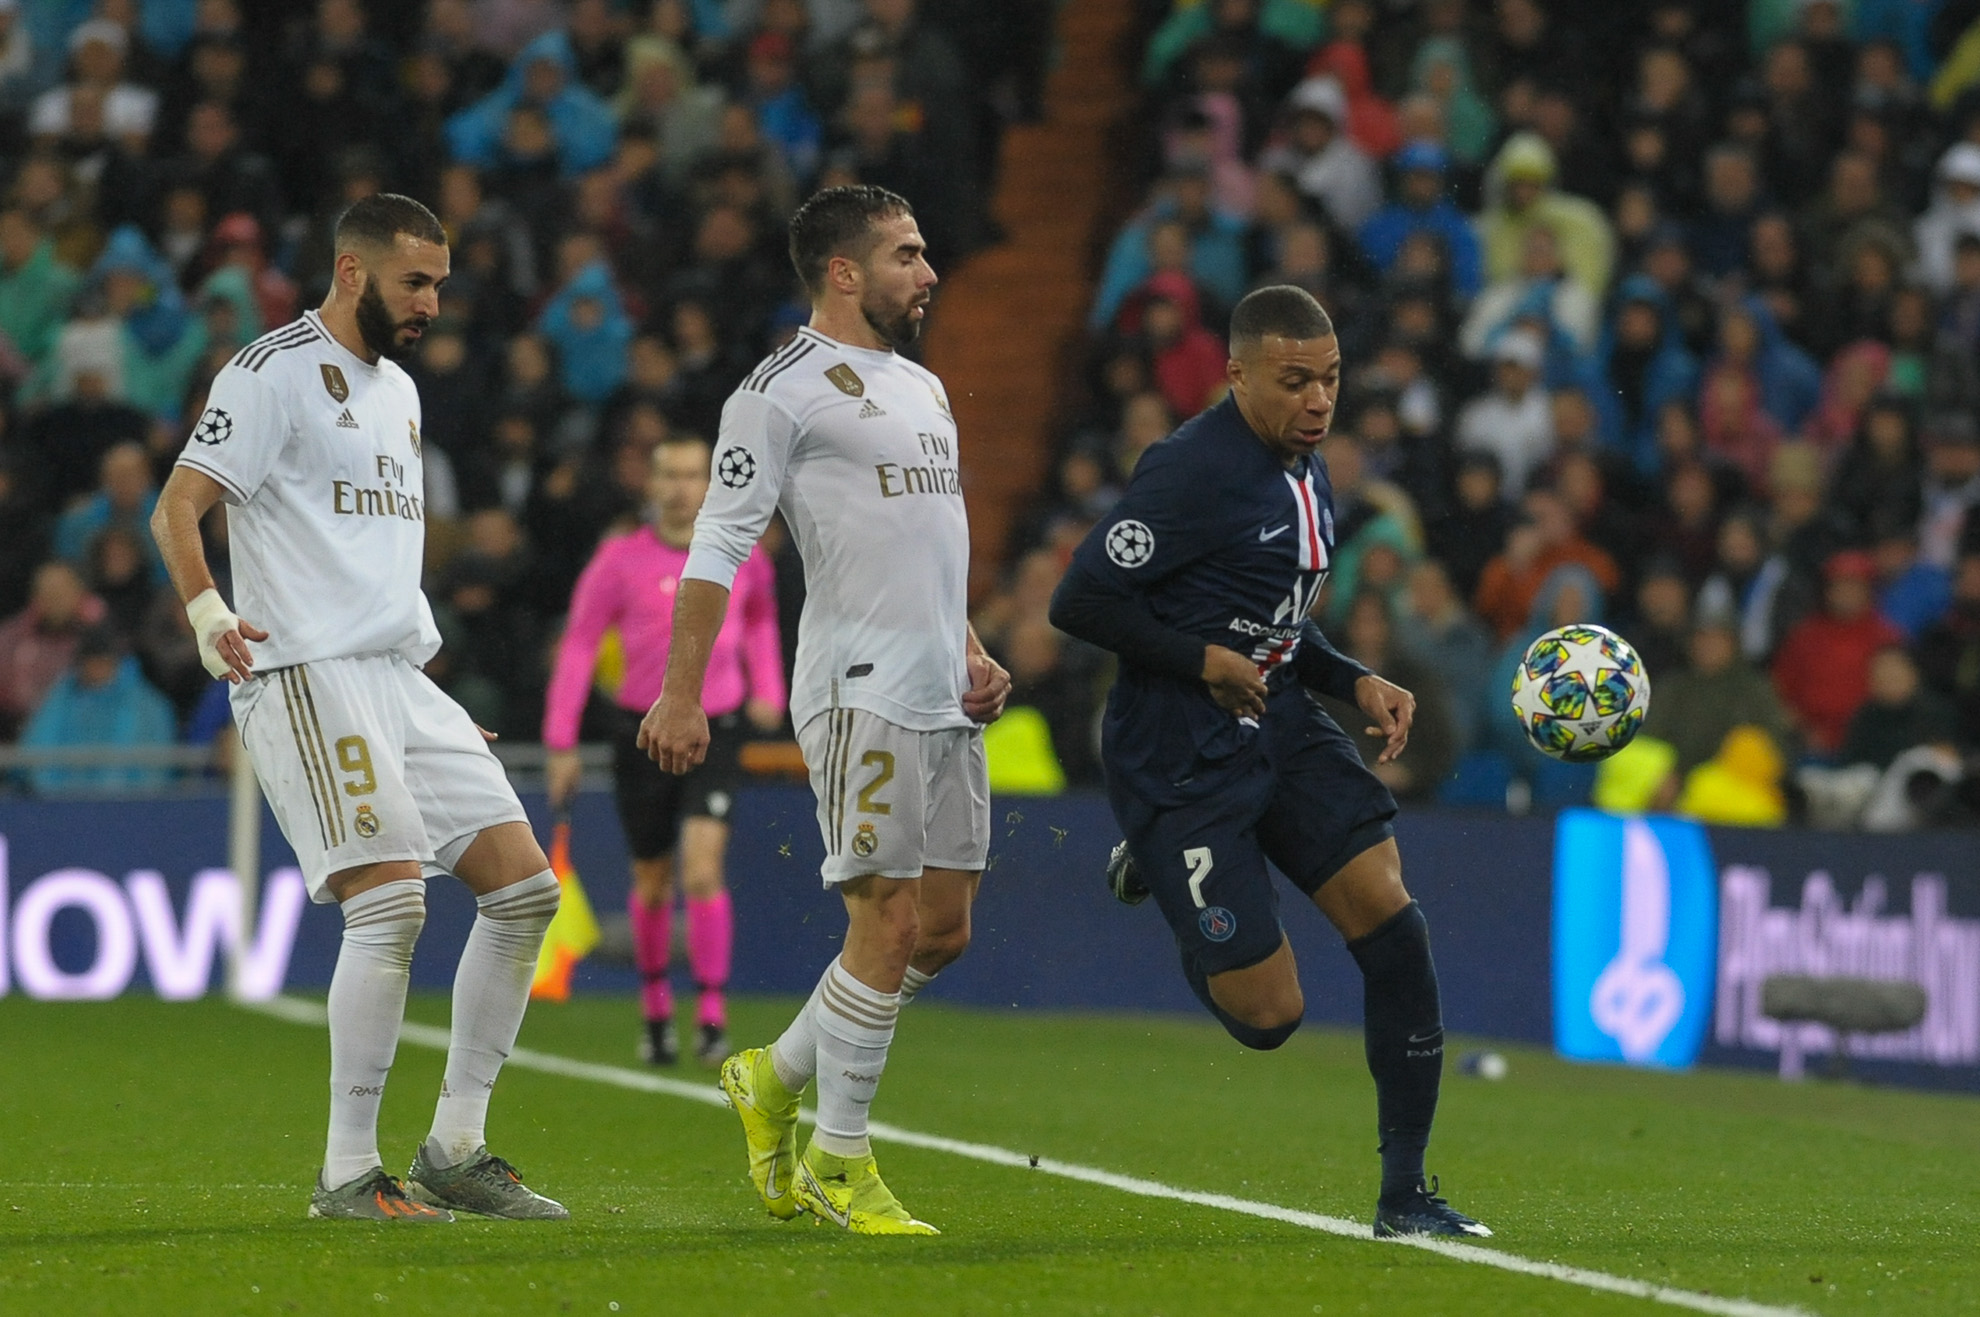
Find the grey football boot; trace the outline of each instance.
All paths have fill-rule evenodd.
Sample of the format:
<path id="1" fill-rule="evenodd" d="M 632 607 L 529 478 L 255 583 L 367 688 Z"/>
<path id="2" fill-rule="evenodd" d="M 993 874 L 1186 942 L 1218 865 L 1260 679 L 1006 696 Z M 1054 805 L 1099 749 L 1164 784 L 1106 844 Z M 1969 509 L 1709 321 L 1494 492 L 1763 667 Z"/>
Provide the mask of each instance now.
<path id="1" fill-rule="evenodd" d="M 320 1175 L 313 1191 L 307 1214 L 311 1219 L 341 1219 L 420 1223 L 448 1223 L 455 1219 L 444 1207 L 432 1206 L 409 1197 L 402 1183 L 379 1167 L 341 1186 L 328 1189 L 322 1185 Z"/>
<path id="2" fill-rule="evenodd" d="M 483 1144 L 458 1165 L 443 1168 L 433 1165 L 427 1144 L 423 1143 L 417 1152 L 406 1181 L 406 1190 L 416 1201 L 438 1208 L 496 1218 L 523 1220 L 568 1220 L 570 1214 L 562 1204 L 529 1190 L 510 1163 L 489 1153 Z"/>

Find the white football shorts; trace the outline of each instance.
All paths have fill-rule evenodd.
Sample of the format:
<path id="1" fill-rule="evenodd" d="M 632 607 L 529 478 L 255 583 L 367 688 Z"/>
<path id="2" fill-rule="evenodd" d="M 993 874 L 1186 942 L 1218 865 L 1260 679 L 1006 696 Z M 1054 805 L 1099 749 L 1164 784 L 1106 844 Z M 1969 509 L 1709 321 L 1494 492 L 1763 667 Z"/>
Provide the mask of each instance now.
<path id="1" fill-rule="evenodd" d="M 798 734 L 818 806 L 817 814 L 827 853 L 821 872 L 826 887 L 868 874 L 902 879 L 919 877 L 927 867 L 980 873 L 987 865 L 990 811 L 987 765 L 980 731 L 973 728 L 914 732 L 865 710 L 841 708 L 815 715 Z"/>
<path id="2" fill-rule="evenodd" d="M 236 687 L 231 697 L 236 721 L 263 792 L 296 855 L 313 901 L 329 904 L 328 877 L 353 867 L 393 860 L 417 860 L 430 872 L 449 871 L 482 829 L 527 818 L 503 769 L 468 714 L 417 668 L 397 653 L 372 653 L 305 663 L 260 674 Z"/>

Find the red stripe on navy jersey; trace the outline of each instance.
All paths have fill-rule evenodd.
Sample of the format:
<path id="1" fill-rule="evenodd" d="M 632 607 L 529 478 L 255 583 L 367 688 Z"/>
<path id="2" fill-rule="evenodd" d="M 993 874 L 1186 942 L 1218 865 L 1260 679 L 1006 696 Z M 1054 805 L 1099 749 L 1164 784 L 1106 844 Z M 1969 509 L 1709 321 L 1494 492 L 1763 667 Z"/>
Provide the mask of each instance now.
<path id="1" fill-rule="evenodd" d="M 1301 568 L 1308 570 L 1320 570 L 1322 565 L 1322 554 L 1316 498 L 1311 486 L 1309 475 L 1294 483 L 1301 512 L 1302 530 L 1304 534 Z"/>

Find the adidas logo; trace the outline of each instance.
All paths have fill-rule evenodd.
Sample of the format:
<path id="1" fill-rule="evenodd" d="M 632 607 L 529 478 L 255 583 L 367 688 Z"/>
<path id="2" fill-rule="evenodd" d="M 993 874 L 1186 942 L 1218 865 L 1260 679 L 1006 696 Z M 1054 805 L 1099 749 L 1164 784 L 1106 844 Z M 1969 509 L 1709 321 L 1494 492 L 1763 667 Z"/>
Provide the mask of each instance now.
<path id="1" fill-rule="evenodd" d="M 337 427 L 357 429 L 362 428 L 346 407 L 341 413 L 336 422 Z"/>
<path id="2" fill-rule="evenodd" d="M 857 419 L 867 419 L 888 415 L 885 411 L 876 404 L 872 399 L 868 398 L 864 402 L 858 414 Z"/>

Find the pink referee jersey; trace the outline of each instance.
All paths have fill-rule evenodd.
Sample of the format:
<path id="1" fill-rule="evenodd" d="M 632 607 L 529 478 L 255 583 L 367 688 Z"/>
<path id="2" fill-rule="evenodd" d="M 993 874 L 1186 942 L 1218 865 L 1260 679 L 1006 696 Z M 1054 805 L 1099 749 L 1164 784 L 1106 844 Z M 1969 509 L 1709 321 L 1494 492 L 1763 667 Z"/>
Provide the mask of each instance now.
<path id="1" fill-rule="evenodd" d="M 629 711 L 644 713 L 660 694 L 671 638 L 671 619 L 678 582 L 689 553 L 664 544 L 649 525 L 603 542 L 578 580 L 548 693 L 542 735 L 548 750 L 573 749 L 603 634 L 615 624 L 621 629 L 627 669 L 616 702 Z M 753 548 L 735 578 L 726 619 L 714 644 L 703 689 L 703 706 L 711 717 L 733 712 L 752 696 L 785 708 L 787 692 L 783 671 L 774 572 L 761 547 Z"/>

